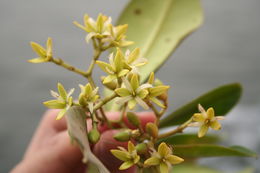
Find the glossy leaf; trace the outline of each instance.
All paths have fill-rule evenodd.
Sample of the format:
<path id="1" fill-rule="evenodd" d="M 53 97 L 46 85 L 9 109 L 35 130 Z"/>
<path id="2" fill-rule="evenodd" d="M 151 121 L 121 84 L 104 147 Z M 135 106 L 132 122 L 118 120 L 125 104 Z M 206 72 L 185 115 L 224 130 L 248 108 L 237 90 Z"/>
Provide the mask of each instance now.
<path id="1" fill-rule="evenodd" d="M 132 49 L 136 47 L 141 47 L 141 55 L 148 59 L 148 64 L 141 68 L 142 79 L 146 79 L 151 72 L 159 68 L 166 60 L 170 56 L 171 52 L 175 50 L 182 40 L 201 25 L 203 18 L 202 10 L 200 0 L 166 0 L 162 1 L 158 0 L 132 0 L 125 9 L 121 15 L 118 21 L 119 24 L 128 24 L 127 39 L 136 42 L 129 48 Z"/>
<path id="2" fill-rule="evenodd" d="M 186 158 L 208 157 L 212 157 L 231 156 L 250 157 L 257 157 L 257 156 L 254 152 L 250 150 L 240 146 L 226 147 L 217 145 L 205 144 L 192 144 L 188 145 L 175 145 L 173 149 L 173 153 L 178 156 Z"/>
<path id="3" fill-rule="evenodd" d="M 208 135 L 202 138 L 198 138 L 198 135 L 196 134 L 178 134 L 180 135 L 175 135 L 165 138 L 159 140 L 158 143 L 165 142 L 169 144 L 175 145 L 192 144 L 213 144 L 218 142 L 219 141 L 219 137 L 211 135 Z"/>
<path id="4" fill-rule="evenodd" d="M 221 116 L 225 115 L 236 105 L 240 98 L 242 92 L 242 88 L 240 84 L 236 83 L 232 84 L 230 84 L 222 86 L 211 91 L 205 94 L 185 105 L 178 109 L 174 112 L 169 115 L 165 118 L 160 121 L 160 128 L 165 127 L 176 125 L 180 124 L 186 121 L 195 113 L 199 112 L 198 109 L 198 105 L 199 103 L 206 109 L 210 107 L 213 107 L 217 116 L 221 115 Z"/>
<path id="5" fill-rule="evenodd" d="M 209 168 L 197 165 L 187 164 L 179 164 L 181 165 L 177 165 L 173 167 L 171 173 L 224 173 L 220 171 L 219 171 Z"/>

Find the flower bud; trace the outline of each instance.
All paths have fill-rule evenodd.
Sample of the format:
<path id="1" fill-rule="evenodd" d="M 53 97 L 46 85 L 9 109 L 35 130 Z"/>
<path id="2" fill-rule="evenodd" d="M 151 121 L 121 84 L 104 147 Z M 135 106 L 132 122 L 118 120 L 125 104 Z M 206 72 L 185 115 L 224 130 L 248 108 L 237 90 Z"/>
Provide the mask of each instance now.
<path id="1" fill-rule="evenodd" d="M 159 95 L 157 98 L 163 101 L 166 101 L 168 98 L 168 94 L 166 93 L 162 93 L 164 94 Z"/>
<path id="2" fill-rule="evenodd" d="M 125 131 L 118 132 L 118 133 L 114 135 L 114 139 L 118 140 L 116 141 L 121 141 L 121 142 L 125 141 L 129 141 L 129 140 L 131 136 L 131 131 L 129 130 L 123 130 Z"/>
<path id="3" fill-rule="evenodd" d="M 163 82 L 158 79 L 155 79 L 154 82 L 154 86 L 159 86 L 163 85 Z"/>
<path id="4" fill-rule="evenodd" d="M 101 79 L 102 82 L 104 86 L 108 87 L 107 88 L 111 90 L 115 90 L 117 87 L 117 82 L 113 81 L 107 83 L 103 83 L 103 82 L 106 77 L 102 76 Z"/>
<path id="5" fill-rule="evenodd" d="M 88 105 L 87 104 L 85 100 L 84 95 L 82 92 L 79 96 L 78 100 L 80 105 L 84 106 Z"/>
<path id="6" fill-rule="evenodd" d="M 131 133 L 131 137 L 136 138 L 138 138 L 141 134 L 139 130 L 137 128 L 136 130 L 132 130 Z"/>
<path id="7" fill-rule="evenodd" d="M 148 150 L 147 144 L 143 143 L 139 143 L 141 144 L 136 145 L 136 149 L 138 154 L 145 154 Z"/>
<path id="8" fill-rule="evenodd" d="M 136 114 L 132 112 L 127 112 L 127 118 L 128 120 L 133 126 L 138 127 L 139 127 L 140 123 L 140 120 Z"/>
<path id="9" fill-rule="evenodd" d="M 146 132 L 151 136 L 154 138 L 157 138 L 158 136 L 158 127 L 153 123 L 147 123 L 146 126 Z"/>
<path id="10" fill-rule="evenodd" d="M 100 134 L 98 130 L 97 129 L 93 129 L 89 131 L 91 132 L 88 133 L 88 138 L 90 142 L 95 144 L 96 143 L 98 142 L 100 138 Z"/>

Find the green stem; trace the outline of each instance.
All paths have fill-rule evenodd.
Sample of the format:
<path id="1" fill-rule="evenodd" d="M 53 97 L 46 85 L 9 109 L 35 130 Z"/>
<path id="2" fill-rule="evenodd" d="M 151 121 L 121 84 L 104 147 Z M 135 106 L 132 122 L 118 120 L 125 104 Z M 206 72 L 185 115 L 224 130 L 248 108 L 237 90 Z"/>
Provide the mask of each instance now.
<path id="1" fill-rule="evenodd" d="M 69 64 L 64 62 L 63 60 L 59 58 L 55 59 L 56 58 L 52 58 L 51 57 L 50 62 L 52 62 L 59 66 L 64 67 L 64 68 L 69 70 L 70 71 L 74 72 L 83 76 L 83 77 L 87 77 L 87 73 Z"/>
<path id="2" fill-rule="evenodd" d="M 102 106 L 116 97 L 118 96 L 116 95 L 118 94 L 114 93 L 108 97 L 105 98 L 99 102 L 99 103 L 94 106 L 94 111 L 95 111 L 101 108 Z"/>
<path id="3" fill-rule="evenodd" d="M 189 126 L 188 125 L 192 122 L 192 118 L 190 118 L 190 119 L 181 125 L 179 126 L 175 129 L 171 131 L 164 133 L 158 136 L 160 137 L 158 137 L 159 139 L 164 138 L 170 136 L 171 136 L 178 133 L 182 133 L 185 128 Z"/>

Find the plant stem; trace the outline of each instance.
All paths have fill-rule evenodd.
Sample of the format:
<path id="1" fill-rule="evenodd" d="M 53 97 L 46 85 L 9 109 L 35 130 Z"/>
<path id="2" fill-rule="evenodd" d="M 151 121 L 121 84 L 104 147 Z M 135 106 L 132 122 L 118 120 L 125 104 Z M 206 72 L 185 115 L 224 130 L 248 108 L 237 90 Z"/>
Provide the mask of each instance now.
<path id="1" fill-rule="evenodd" d="M 159 124 L 159 120 L 161 116 L 160 113 L 152 103 L 147 104 L 149 105 L 149 106 L 152 110 L 156 116 L 155 124 L 156 122 L 157 126 Z"/>
<path id="2" fill-rule="evenodd" d="M 114 92 L 113 94 L 108 97 L 107 97 L 102 100 L 97 104 L 94 106 L 94 111 L 95 111 L 101 108 L 102 106 L 116 97 L 117 97 L 117 94 Z"/>
<path id="3" fill-rule="evenodd" d="M 186 122 L 179 126 L 175 129 L 171 131 L 164 133 L 160 135 L 159 135 L 158 139 L 164 138 L 175 134 L 178 133 L 182 133 L 185 128 L 189 126 L 188 125 L 192 122 L 192 118 L 190 118 L 190 119 L 186 121 Z"/>
<path id="4" fill-rule="evenodd" d="M 55 59 L 56 58 L 52 58 L 51 57 L 50 62 L 56 63 L 55 64 L 65 68 L 69 70 L 70 71 L 72 71 L 83 76 L 83 77 L 87 77 L 87 73 L 69 64 L 64 62 L 63 60 L 59 58 Z"/>

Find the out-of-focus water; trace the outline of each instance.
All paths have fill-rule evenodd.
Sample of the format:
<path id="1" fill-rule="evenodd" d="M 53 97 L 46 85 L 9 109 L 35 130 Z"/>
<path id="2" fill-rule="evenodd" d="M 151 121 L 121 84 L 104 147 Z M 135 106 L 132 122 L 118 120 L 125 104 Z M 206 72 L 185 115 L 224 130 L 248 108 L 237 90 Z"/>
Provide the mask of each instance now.
<path id="1" fill-rule="evenodd" d="M 25 61 L 35 56 L 29 46 L 29 41 L 33 40 L 43 44 L 49 35 L 53 37 L 55 54 L 76 66 L 85 69 L 89 63 L 92 51 L 84 42 L 84 33 L 71 24 L 73 20 L 82 21 L 83 13 L 89 13 L 92 17 L 101 12 L 116 19 L 127 2 L 114 0 L 104 0 L 54 1 L 48 0 L 42 1 L 28 0 L 24 1 L 6 0 L 0 0 L 0 19 L 1 23 L 0 32 L 0 97 L 0 147 L 0 172 L 7 172 L 20 160 L 27 145 L 45 109 L 40 103 L 50 98 L 48 89 L 55 89 L 57 81 L 61 82 L 68 88 L 77 87 L 78 83 L 85 83 L 84 79 L 61 69 L 51 64 L 32 65 Z M 240 82 L 244 87 L 244 94 L 239 105 L 230 114 L 224 124 L 224 129 L 220 132 L 224 137 L 224 143 L 228 145 L 241 144 L 259 152 L 260 148 L 259 124 L 260 84 L 259 78 L 260 70 L 260 47 L 260 24 L 259 20 L 260 12 L 260 0 L 218 0 L 203 1 L 206 19 L 202 28 L 183 42 L 172 57 L 158 73 L 158 77 L 171 86 L 170 95 L 171 111 L 184 103 L 217 86 L 232 82 Z M 209 164 L 213 167 L 217 167 L 223 170 L 236 170 L 249 166 L 257 166 L 257 162 L 253 159 L 220 158 L 220 159 L 203 159 L 201 164 Z M 101 75 L 101 71 L 95 71 L 95 78 Z"/>

